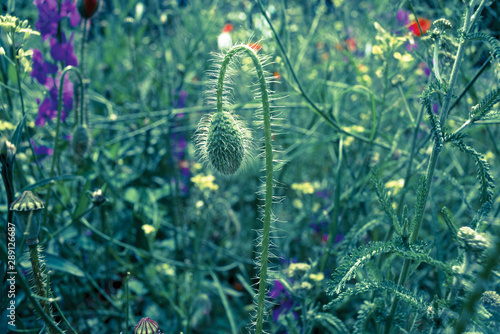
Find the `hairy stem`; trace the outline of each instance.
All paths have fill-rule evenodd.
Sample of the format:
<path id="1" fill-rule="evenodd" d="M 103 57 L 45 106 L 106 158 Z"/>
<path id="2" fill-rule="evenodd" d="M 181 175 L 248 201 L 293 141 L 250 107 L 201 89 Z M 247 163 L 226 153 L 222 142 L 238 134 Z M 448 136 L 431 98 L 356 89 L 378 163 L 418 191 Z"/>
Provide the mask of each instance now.
<path id="1" fill-rule="evenodd" d="M 48 285 L 46 286 L 44 267 L 43 263 L 39 260 L 39 254 L 38 245 L 30 245 L 29 247 L 30 259 L 32 264 L 33 276 L 34 281 L 37 295 L 45 298 L 40 298 L 40 303 L 44 312 L 53 320 L 52 310 L 50 304 L 47 299 L 50 295 L 50 293 Z M 51 334 L 56 333 L 53 328 L 51 323 L 47 323 L 48 327 L 48 333 Z"/>
<path id="2" fill-rule="evenodd" d="M 244 52 L 251 58 L 256 70 L 259 81 L 264 118 L 265 152 L 265 168 L 266 172 L 265 183 L 265 202 L 263 228 L 261 258 L 261 263 L 258 292 L 257 313 L 256 333 L 261 334 L 263 330 L 263 324 L 265 308 L 266 283 L 267 277 L 271 216 L 273 193 L 273 157 L 271 133 L 270 105 L 269 100 L 268 89 L 263 68 L 258 56 L 252 48 L 246 45 L 239 45 L 234 47 L 225 55 L 220 70 L 217 85 L 217 112 L 223 112 L 223 91 L 224 77 L 228 66 L 232 57 L 240 52 Z"/>

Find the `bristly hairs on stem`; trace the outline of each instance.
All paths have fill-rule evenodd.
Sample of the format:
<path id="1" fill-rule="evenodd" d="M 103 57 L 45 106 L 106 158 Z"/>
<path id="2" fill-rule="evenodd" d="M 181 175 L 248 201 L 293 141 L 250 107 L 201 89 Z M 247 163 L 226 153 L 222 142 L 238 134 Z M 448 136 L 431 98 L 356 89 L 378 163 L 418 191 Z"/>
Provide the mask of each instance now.
<path id="1" fill-rule="evenodd" d="M 255 73 L 257 80 L 256 98 L 262 102 L 262 107 L 258 109 L 256 114 L 261 116 L 264 132 L 264 148 L 262 153 L 265 158 L 265 175 L 263 196 L 264 202 L 262 235 L 258 237 L 257 247 L 261 249 L 261 253 L 257 256 L 257 260 L 260 264 L 259 284 L 256 303 L 255 333 L 259 334 L 263 333 L 264 320 L 266 313 L 266 283 L 268 276 L 268 262 L 270 255 L 270 246 L 271 222 L 275 219 L 272 214 L 273 192 L 274 183 L 273 176 L 274 165 L 272 143 L 270 93 L 268 84 L 271 77 L 264 72 L 264 67 L 268 62 L 268 58 L 257 54 L 258 50 L 247 44 L 238 44 L 228 49 L 226 53 L 219 56 L 220 61 L 211 72 L 216 79 L 212 86 L 211 94 L 206 98 L 210 102 L 216 104 L 216 111 L 210 115 L 203 118 L 196 133 L 196 143 L 198 154 L 203 162 L 220 174 L 229 176 L 238 172 L 254 159 L 252 152 L 252 140 L 250 132 L 236 116 L 232 110 L 233 82 L 232 78 L 243 70 L 247 70 L 247 65 L 240 67 L 238 61 L 241 55 L 250 60 L 249 64 L 253 64 L 251 72 Z"/>

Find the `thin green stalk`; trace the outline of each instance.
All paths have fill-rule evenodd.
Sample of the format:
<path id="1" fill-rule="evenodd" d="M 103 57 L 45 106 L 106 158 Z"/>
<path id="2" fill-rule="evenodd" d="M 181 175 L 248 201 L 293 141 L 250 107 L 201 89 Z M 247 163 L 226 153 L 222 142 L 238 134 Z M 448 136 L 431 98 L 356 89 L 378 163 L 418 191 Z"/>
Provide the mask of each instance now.
<path id="1" fill-rule="evenodd" d="M 20 73 L 19 62 L 17 58 L 17 53 L 15 45 L 15 32 L 13 27 L 11 33 L 12 45 L 14 61 L 16 75 L 21 105 L 21 112 L 24 120 L 25 114 L 25 108 L 23 94 L 21 86 L 21 78 Z M 28 140 L 31 152 L 34 158 L 35 163 L 40 173 L 43 175 L 43 173 L 36 156 L 32 142 Z M 25 133 L 29 137 L 30 137 L 26 122 L 24 122 L 23 126 Z"/>
<path id="2" fill-rule="evenodd" d="M 333 220 L 331 223 L 327 243 L 321 260 L 320 271 L 324 273 L 324 267 L 325 269 L 327 259 L 335 240 L 337 234 L 338 228 L 340 209 L 340 198 L 341 182 L 343 155 L 342 153 L 343 149 L 343 138 L 341 135 L 339 143 L 339 152 L 337 164 L 337 175 L 334 202 Z"/>
<path id="3" fill-rule="evenodd" d="M 438 158 L 442 148 L 440 144 L 434 143 L 426 175 L 425 187 L 423 204 L 421 206 L 421 212 L 415 213 L 418 218 L 410 232 L 409 241 L 409 245 L 413 244 L 417 240 L 419 232 L 423 219 L 426 205 L 438 160 Z M 448 115 L 450 108 L 451 101 L 457 80 L 460 67 L 464 52 L 464 48 L 465 38 L 462 38 L 458 48 L 449 83 L 443 106 L 440 120 L 440 124 L 444 125 Z M 387 319 L 384 333 L 389 334 L 391 330 L 399 299 L 395 296 Z M 464 36 L 468 33 L 471 27 L 471 13 L 477 0 L 472 0 L 466 10 L 463 29 Z M 403 264 L 400 276 L 399 275 L 398 285 L 404 285 L 406 281 L 411 261 L 406 259 Z"/>
<path id="4" fill-rule="evenodd" d="M 224 57 L 220 70 L 217 85 L 217 112 L 223 112 L 223 87 L 225 74 L 230 61 L 234 55 L 240 52 L 244 52 L 251 58 L 256 70 L 260 86 L 262 104 L 264 116 L 265 154 L 265 168 L 266 172 L 265 189 L 265 201 L 262 242 L 260 275 L 258 292 L 257 313 L 256 333 L 261 334 L 263 331 L 263 325 L 265 306 L 266 286 L 268 261 L 272 203 L 273 197 L 273 157 L 271 131 L 270 104 L 269 101 L 268 88 L 263 67 L 257 55 L 253 49 L 246 45 L 239 45 L 232 48 Z"/>
<path id="5" fill-rule="evenodd" d="M 128 332 L 129 324 L 129 286 L 130 272 L 127 272 L 126 279 L 126 323 L 125 334 L 129 333 Z"/>
<path id="6" fill-rule="evenodd" d="M 80 102 L 80 110 L 83 111 L 83 81 L 81 71 L 77 68 L 73 66 L 68 66 L 62 71 L 61 75 L 59 87 L 58 102 L 58 110 L 56 128 L 56 132 L 54 142 L 54 149 L 52 162 L 49 177 L 53 177 L 55 168 L 55 164 L 57 159 L 58 153 L 58 148 L 60 127 L 62 110 L 62 102 L 64 81 L 66 74 L 70 71 L 76 73 L 79 80 L 80 86 L 80 93 L 81 97 Z M 77 113 L 77 109 L 75 109 L 75 113 Z"/>
<path id="7" fill-rule="evenodd" d="M 58 110 L 56 128 L 56 132 L 54 142 L 53 156 L 49 178 L 52 178 L 54 174 L 56 161 L 58 157 L 58 148 L 60 128 L 61 119 L 62 111 L 62 103 L 64 80 L 66 75 L 70 70 L 77 74 L 80 86 L 80 111 L 84 112 L 83 111 L 83 80 L 82 75 L 79 69 L 73 66 L 68 66 L 62 71 L 59 85 L 58 106 Z M 47 209 L 49 206 L 51 195 L 52 184 L 50 184 L 48 189 L 47 196 L 45 202 Z M 49 210 L 45 210 L 44 215 L 43 225 L 47 224 L 48 214 Z M 77 110 L 75 107 L 75 114 L 77 114 Z M 75 119 L 78 119 L 77 115 Z"/>

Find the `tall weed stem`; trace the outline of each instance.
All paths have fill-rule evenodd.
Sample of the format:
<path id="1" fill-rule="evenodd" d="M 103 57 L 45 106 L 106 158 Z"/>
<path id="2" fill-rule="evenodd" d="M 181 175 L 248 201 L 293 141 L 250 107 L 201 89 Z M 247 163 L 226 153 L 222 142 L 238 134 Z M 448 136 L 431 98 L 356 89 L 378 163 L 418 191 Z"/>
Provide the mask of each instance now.
<path id="1" fill-rule="evenodd" d="M 444 126 L 449 112 L 451 100 L 453 96 L 453 92 L 458 78 L 458 74 L 461 64 L 464 52 L 465 37 L 468 33 L 471 27 L 471 16 L 477 0 L 472 0 L 467 7 L 463 25 L 463 30 L 449 82 L 443 105 L 440 119 L 440 123 Z M 414 216 L 418 217 L 410 233 L 408 241 L 410 245 L 415 243 L 418 237 L 419 232 L 423 219 L 426 205 L 438 160 L 442 147 L 440 143 L 435 142 L 434 144 L 426 174 L 425 185 L 423 202 L 420 206 L 420 212 L 416 212 Z M 394 317 L 397 307 L 399 299 L 394 297 L 386 324 L 384 334 L 390 334 Z M 404 285 L 406 281 L 410 265 L 411 260 L 405 259 L 398 282 L 400 286 Z M 477 16 L 479 11 L 484 5 L 484 0 L 476 13 Z"/>

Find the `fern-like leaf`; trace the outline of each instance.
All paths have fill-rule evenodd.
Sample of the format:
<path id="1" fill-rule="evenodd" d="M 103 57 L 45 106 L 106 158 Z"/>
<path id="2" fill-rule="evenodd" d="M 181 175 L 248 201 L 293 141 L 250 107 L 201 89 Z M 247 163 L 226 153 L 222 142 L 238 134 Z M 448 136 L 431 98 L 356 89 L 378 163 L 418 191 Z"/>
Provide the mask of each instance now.
<path id="1" fill-rule="evenodd" d="M 477 173 L 477 177 L 479 181 L 480 185 L 480 197 L 479 199 L 481 207 L 486 203 L 492 204 L 493 196 L 494 180 L 489 171 L 490 167 L 489 164 L 483 156 L 471 147 L 465 144 L 461 138 L 457 138 L 452 140 L 452 144 L 456 147 L 461 151 L 471 156 L 475 160 L 475 164 Z"/>
<path id="2" fill-rule="evenodd" d="M 314 317 L 314 321 L 319 323 L 324 327 L 328 329 L 330 333 L 349 334 L 349 331 L 341 320 L 333 315 L 328 313 L 320 312 Z"/>
<path id="3" fill-rule="evenodd" d="M 486 41 L 490 44 L 491 48 L 492 56 L 496 59 L 500 59 L 500 41 L 499 41 L 493 36 L 489 34 L 482 32 L 476 32 L 478 33 L 469 34 L 467 37 L 468 40 L 482 40 Z"/>
<path id="4" fill-rule="evenodd" d="M 391 253 L 395 254 L 403 258 L 420 262 L 424 262 L 437 268 L 442 270 L 449 279 L 453 274 L 451 268 L 448 264 L 433 258 L 427 253 L 423 246 L 413 245 L 410 247 L 392 242 L 372 242 L 365 246 L 361 246 L 350 254 L 346 256 L 344 260 L 333 274 L 327 290 L 328 295 L 339 294 L 344 288 L 348 281 L 356 277 L 357 271 L 361 268 L 372 258 L 377 255 Z"/>
<path id="5" fill-rule="evenodd" d="M 393 224 L 396 232 L 401 236 L 402 234 L 402 228 L 385 188 L 380 179 L 376 170 L 372 170 L 372 176 L 371 180 L 374 187 L 380 203 L 384 211 Z"/>
<path id="6" fill-rule="evenodd" d="M 472 122 L 483 119 L 493 107 L 496 103 L 500 102 L 500 89 L 495 89 L 486 96 L 483 99 L 480 103 L 472 107 L 470 113 L 469 117 Z"/>
<path id="7" fill-rule="evenodd" d="M 324 307 L 324 309 L 329 309 L 338 304 L 343 302 L 344 300 L 353 296 L 368 292 L 378 291 L 381 292 L 387 292 L 392 294 L 399 299 L 409 304 L 418 311 L 426 313 L 429 308 L 429 303 L 425 302 L 424 297 L 413 293 L 404 287 L 398 285 L 390 281 L 377 282 L 366 281 L 357 283 L 353 288 L 348 289 L 340 294 L 339 296 Z"/>
<path id="8" fill-rule="evenodd" d="M 361 306 L 356 319 L 353 330 L 353 334 L 365 334 L 366 332 L 365 330 L 367 321 L 371 318 L 379 306 L 375 303 L 367 301 L 364 301 L 363 305 Z"/>
<path id="9" fill-rule="evenodd" d="M 423 174 L 420 179 L 417 194 L 417 200 L 415 204 L 415 215 L 412 220 L 410 228 L 411 231 L 415 230 L 414 225 L 420 222 L 421 222 L 422 216 L 424 214 L 426 202 L 427 195 L 428 191 L 426 178 Z"/>

